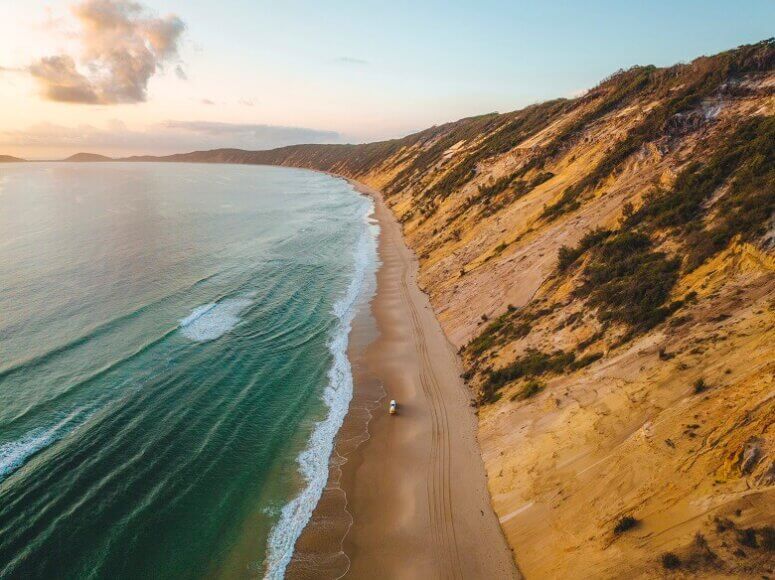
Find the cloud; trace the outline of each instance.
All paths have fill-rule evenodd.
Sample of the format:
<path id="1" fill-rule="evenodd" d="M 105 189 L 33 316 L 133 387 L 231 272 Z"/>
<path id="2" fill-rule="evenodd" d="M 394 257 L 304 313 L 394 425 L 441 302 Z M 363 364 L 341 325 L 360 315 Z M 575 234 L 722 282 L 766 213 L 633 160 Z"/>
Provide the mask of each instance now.
<path id="1" fill-rule="evenodd" d="M 259 124 L 239 124 L 197 121 L 168 121 L 140 131 L 128 129 L 120 120 L 111 120 L 104 128 L 91 125 L 70 127 L 49 123 L 41 123 L 23 130 L 0 131 L 0 150 L 14 153 L 27 158 L 61 158 L 76 152 L 87 151 L 113 156 L 124 156 L 142 154 L 168 154 L 195 150 L 231 147 L 255 150 L 272 148 L 302 143 L 342 142 L 342 137 L 336 132 L 297 127 L 288 127 Z"/>
<path id="2" fill-rule="evenodd" d="M 76 69 L 75 63 L 72 58 L 66 55 L 61 56 L 45 57 L 36 64 L 30 66 L 29 70 L 32 76 L 42 81 L 41 86 L 42 93 L 45 98 L 53 101 L 73 103 L 99 103 L 100 99 L 90 81 Z"/>
<path id="3" fill-rule="evenodd" d="M 228 123 L 204 121 L 167 121 L 163 126 L 167 129 L 185 132 L 202 136 L 206 136 L 220 140 L 225 138 L 228 142 L 244 144 L 230 146 L 242 146 L 249 143 L 253 144 L 251 148 L 269 148 L 301 143 L 314 143 L 337 142 L 342 137 L 336 132 L 297 127 L 293 127 L 258 124 Z"/>
<path id="4" fill-rule="evenodd" d="M 370 63 L 369 61 L 358 58 L 346 56 L 335 58 L 334 62 L 340 64 L 363 66 L 369 65 Z"/>
<path id="5" fill-rule="evenodd" d="M 175 72 L 180 79 L 186 76 L 179 62 L 178 46 L 186 25 L 178 16 L 150 17 L 142 5 L 131 0 L 85 0 L 72 7 L 72 12 L 79 25 L 78 40 L 82 49 L 78 61 L 79 69 L 72 55 L 62 54 L 43 58 L 29 67 L 29 71 L 38 82 L 44 99 L 60 102 L 98 104 L 136 103 L 146 101 L 148 81 L 167 63 L 178 62 Z"/>
<path id="6" fill-rule="evenodd" d="M 209 99 L 203 98 L 205 99 L 201 99 L 201 103 L 205 105 L 215 105 L 215 102 Z"/>

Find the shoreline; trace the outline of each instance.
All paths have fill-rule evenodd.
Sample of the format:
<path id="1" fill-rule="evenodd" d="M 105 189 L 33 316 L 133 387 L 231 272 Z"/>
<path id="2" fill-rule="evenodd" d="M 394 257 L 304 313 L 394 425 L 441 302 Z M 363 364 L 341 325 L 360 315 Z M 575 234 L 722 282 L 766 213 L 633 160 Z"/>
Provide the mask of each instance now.
<path id="1" fill-rule="evenodd" d="M 417 259 L 404 243 L 401 228 L 377 191 L 352 179 L 330 174 L 348 181 L 358 193 L 372 197 L 374 205 L 373 218 L 379 223 L 377 286 L 371 301 L 362 300 L 356 314 L 348 348 L 354 379 L 354 396 L 343 425 L 336 438 L 326 488 L 297 544 L 287 572 L 287 578 L 356 577 L 386 578 L 471 577 L 520 577 L 491 503 L 481 454 L 476 437 L 476 418 L 470 405 L 471 397 L 462 381 L 456 353 L 444 334 L 426 297 L 416 285 Z M 387 414 L 385 401 L 394 398 L 399 402 L 399 414 L 393 418 Z"/>

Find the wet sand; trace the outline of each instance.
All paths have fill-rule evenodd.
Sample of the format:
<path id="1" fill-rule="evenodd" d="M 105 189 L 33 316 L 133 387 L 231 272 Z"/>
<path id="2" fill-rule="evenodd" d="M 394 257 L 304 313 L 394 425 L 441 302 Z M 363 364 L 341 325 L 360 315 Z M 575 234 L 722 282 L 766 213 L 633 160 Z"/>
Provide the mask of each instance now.
<path id="1" fill-rule="evenodd" d="M 416 285 L 417 259 L 404 244 L 401 229 L 378 192 L 354 182 L 357 189 L 375 199 L 375 217 L 380 225 L 379 258 L 376 295 L 370 304 L 362 304 L 351 334 L 350 352 L 355 382 L 355 392 L 351 410 L 338 437 L 327 488 L 301 538 L 288 571 L 288 578 L 394 578 L 509 578 L 520 577 L 490 502 L 481 455 L 476 438 L 476 420 L 468 391 L 461 380 L 458 360 L 435 317 L 425 294 Z M 388 400 L 397 399 L 400 412 L 395 416 L 387 415 Z"/>

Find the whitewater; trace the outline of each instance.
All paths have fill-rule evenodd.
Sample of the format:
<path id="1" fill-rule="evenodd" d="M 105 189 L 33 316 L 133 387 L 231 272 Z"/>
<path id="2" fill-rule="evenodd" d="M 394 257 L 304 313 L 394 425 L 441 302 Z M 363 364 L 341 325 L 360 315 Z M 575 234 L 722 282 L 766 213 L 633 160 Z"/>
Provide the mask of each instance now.
<path id="1" fill-rule="evenodd" d="M 343 180 L 316 173 L 282 168 L 175 164 L 72 164 L 42 163 L 4 166 L 0 210 L 14 217 L 0 232 L 0 337 L 0 576 L 113 578 L 207 576 L 242 578 L 247 569 L 274 579 L 283 577 L 297 542 L 326 486 L 331 452 L 352 398 L 353 380 L 346 349 L 354 315 L 375 284 L 377 226 L 369 219 L 373 204 Z"/>

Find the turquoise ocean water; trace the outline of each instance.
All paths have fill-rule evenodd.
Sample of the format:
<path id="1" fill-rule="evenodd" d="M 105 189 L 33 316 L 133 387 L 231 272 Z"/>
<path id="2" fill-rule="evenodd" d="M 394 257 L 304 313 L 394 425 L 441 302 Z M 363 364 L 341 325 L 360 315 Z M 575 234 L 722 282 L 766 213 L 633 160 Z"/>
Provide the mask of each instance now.
<path id="1" fill-rule="evenodd" d="M 355 193 L 346 181 L 302 170 L 249 166 L 169 164 L 36 164 L 0 165 L 0 578 L 143 578 L 282 577 L 295 543 L 325 485 L 331 445 L 351 400 L 352 380 L 346 355 L 347 337 L 356 305 L 371 290 L 376 266 L 376 226 L 369 221 L 371 201 Z"/>

